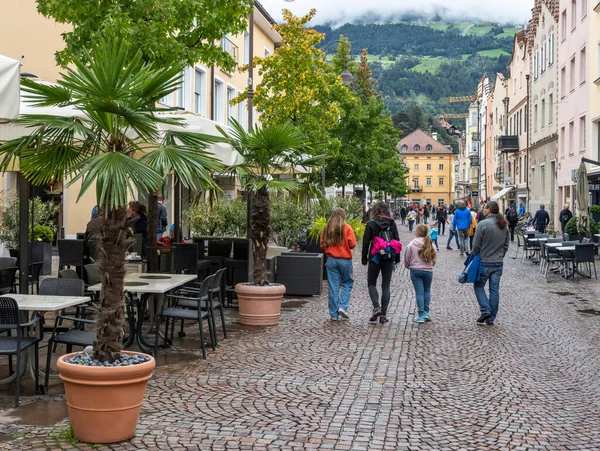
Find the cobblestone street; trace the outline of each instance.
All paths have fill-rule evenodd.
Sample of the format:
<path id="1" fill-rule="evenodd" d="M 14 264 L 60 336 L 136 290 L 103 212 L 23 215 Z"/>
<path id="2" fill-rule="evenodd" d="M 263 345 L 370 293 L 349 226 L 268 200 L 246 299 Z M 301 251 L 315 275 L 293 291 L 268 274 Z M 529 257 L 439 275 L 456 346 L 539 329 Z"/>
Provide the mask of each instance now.
<path id="1" fill-rule="evenodd" d="M 600 338 L 600 285 L 596 279 L 564 280 L 552 274 L 547 284 L 535 264 L 513 259 L 514 246 L 505 260 L 499 316 L 494 327 L 475 325 L 478 312 L 472 285 L 459 285 L 455 280 L 463 264 L 457 250 L 446 250 L 446 236 L 440 236 L 440 252 L 434 276 L 431 323 L 415 324 L 411 321 L 415 310 L 413 291 L 407 272 L 398 270 L 394 275 L 388 325 L 366 323 L 372 306 L 367 296 L 366 269 L 355 259 L 355 280 L 349 321 L 329 322 L 326 289 L 321 297 L 286 299 L 279 326 L 252 330 L 233 324 L 230 335 L 205 361 L 195 358 L 160 366 L 149 385 L 136 437 L 129 442 L 93 449 L 200 450 L 250 449 L 261 450 L 329 449 L 346 450 L 600 450 L 600 363 L 598 342 Z M 0 443 L 0 449 L 92 449 L 91 445 L 66 442 L 56 431 L 64 426 L 18 427 L 0 424 L 0 433 L 12 434 L 11 440 Z M 191 332 L 175 345 L 189 357 L 198 347 Z M 404 246 L 412 237 L 403 226 L 399 226 Z M 237 321 L 237 311 L 230 311 L 229 321 Z"/>

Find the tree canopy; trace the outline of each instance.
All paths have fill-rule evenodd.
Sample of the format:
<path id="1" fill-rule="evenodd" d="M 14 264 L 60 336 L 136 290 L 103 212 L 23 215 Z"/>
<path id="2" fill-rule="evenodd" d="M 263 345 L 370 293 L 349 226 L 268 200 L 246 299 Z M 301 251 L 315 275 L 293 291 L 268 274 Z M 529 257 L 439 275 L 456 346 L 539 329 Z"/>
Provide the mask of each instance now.
<path id="1" fill-rule="evenodd" d="M 91 44 L 106 36 L 129 42 L 134 53 L 139 50 L 144 60 L 154 62 L 161 67 L 169 67 L 175 63 L 186 63 L 190 65 L 200 62 L 207 64 L 214 64 L 227 69 L 232 69 L 235 65 L 233 58 L 219 46 L 219 41 L 229 33 L 236 34 L 246 29 L 248 16 L 254 3 L 250 0 L 102 0 L 37 0 L 39 12 L 46 17 L 52 18 L 59 23 L 68 24 L 73 27 L 72 31 L 64 33 L 65 49 L 57 52 L 56 57 L 58 64 L 64 67 L 74 59 L 83 56 Z"/>

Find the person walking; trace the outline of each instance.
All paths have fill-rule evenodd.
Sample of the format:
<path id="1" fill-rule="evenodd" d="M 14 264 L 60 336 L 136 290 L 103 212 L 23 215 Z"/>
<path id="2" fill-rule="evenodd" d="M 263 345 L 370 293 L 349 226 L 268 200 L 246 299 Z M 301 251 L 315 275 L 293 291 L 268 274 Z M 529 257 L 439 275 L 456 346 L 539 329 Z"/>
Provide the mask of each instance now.
<path id="1" fill-rule="evenodd" d="M 437 251 L 439 251 L 438 240 L 438 230 L 435 224 L 435 223 L 431 225 L 429 232 L 429 236 L 434 244 Z"/>
<path id="2" fill-rule="evenodd" d="M 537 232 L 541 233 L 545 233 L 545 229 L 550 222 L 550 217 L 547 211 L 545 211 L 545 205 L 541 204 L 539 209 L 536 213 L 534 217 L 533 222 L 535 228 Z"/>
<path id="3" fill-rule="evenodd" d="M 167 229 L 168 223 L 168 219 L 167 210 L 163 203 L 164 201 L 162 195 L 158 195 L 158 211 L 157 238 L 161 238 Z"/>
<path id="4" fill-rule="evenodd" d="M 146 257 L 148 233 L 148 223 L 147 210 L 146 206 L 138 201 L 133 201 L 128 204 L 126 222 L 130 223 L 133 234 L 141 234 L 142 238 L 142 257 Z"/>
<path id="5" fill-rule="evenodd" d="M 415 233 L 416 238 L 409 243 L 404 254 L 404 264 L 406 268 L 410 270 L 410 276 L 414 287 L 417 307 L 417 314 L 412 320 L 417 323 L 423 323 L 427 321 L 431 321 L 430 310 L 431 286 L 433 275 L 433 268 L 436 262 L 436 252 L 433 246 L 432 240 L 428 234 L 427 226 L 423 225 L 417 225 Z"/>
<path id="6" fill-rule="evenodd" d="M 479 216 L 475 210 L 476 209 L 471 209 L 472 220 L 469 231 L 468 236 L 469 234 L 469 248 L 472 249 L 474 236 L 478 221 L 477 217 Z M 483 210 L 482 208 L 481 213 L 483 218 L 484 218 L 483 214 Z"/>
<path id="7" fill-rule="evenodd" d="M 559 217 L 559 222 L 560 220 L 562 234 L 564 235 L 566 227 L 566 225 L 571 218 L 573 217 L 573 213 L 570 211 L 570 207 L 569 204 L 565 204 L 564 209 L 560 212 Z"/>
<path id="8" fill-rule="evenodd" d="M 410 210 L 410 211 L 407 216 L 409 228 L 409 231 L 412 232 L 414 227 L 415 221 L 417 217 L 417 212 L 416 214 L 415 210 Z"/>
<path id="9" fill-rule="evenodd" d="M 466 204 L 462 199 L 459 203 L 458 209 L 455 211 L 453 221 L 453 229 L 457 230 L 460 242 L 460 255 L 463 256 L 467 250 L 467 243 L 469 239 L 469 230 L 471 226 L 472 220 L 471 212 L 466 206 Z"/>
<path id="10" fill-rule="evenodd" d="M 406 207 L 403 206 L 400 210 L 401 222 L 402 220 L 402 225 L 406 225 L 407 211 Z"/>
<path id="11" fill-rule="evenodd" d="M 499 293 L 500 281 L 503 271 L 503 260 L 509 248 L 509 238 L 508 221 L 500 212 L 498 203 L 494 201 L 489 201 L 484 208 L 486 219 L 480 222 L 475 233 L 472 253 L 474 257 L 479 255 L 482 269 L 479 281 L 474 282 L 474 292 L 480 308 L 480 315 L 476 322 L 481 325 L 486 324 L 492 326 L 497 316 L 499 305 Z M 489 296 L 485 291 L 485 285 L 489 280 Z"/>
<path id="12" fill-rule="evenodd" d="M 519 216 L 523 216 L 525 213 L 525 205 L 524 207 L 523 203 L 520 203 L 518 211 Z"/>
<path id="13" fill-rule="evenodd" d="M 327 257 L 326 267 L 328 279 L 328 306 L 331 320 L 348 319 L 349 315 L 350 296 L 353 285 L 352 250 L 356 247 L 357 243 L 353 229 L 346 221 L 346 212 L 341 208 L 335 208 L 320 237 L 320 244 Z"/>
<path id="14" fill-rule="evenodd" d="M 430 211 L 428 206 L 425 206 L 423 211 L 424 223 L 424 224 L 428 224 L 428 220 L 430 216 Z"/>
<path id="15" fill-rule="evenodd" d="M 368 291 L 372 302 L 373 308 L 372 314 L 369 320 L 370 324 L 375 324 L 379 320 L 380 324 L 388 322 L 387 313 L 390 297 L 390 286 L 392 274 L 397 264 L 400 260 L 400 252 L 391 253 L 388 258 L 382 258 L 378 252 L 373 256 L 372 250 L 375 244 L 376 238 L 386 234 L 390 238 L 389 242 L 394 240 L 399 244 L 400 241 L 397 227 L 394 220 L 390 218 L 389 209 L 386 203 L 380 201 L 375 204 L 374 211 L 375 217 L 367 223 L 363 238 L 362 255 L 362 265 L 368 265 L 367 276 Z M 377 290 L 377 280 L 381 272 L 381 299 Z"/>
<path id="16" fill-rule="evenodd" d="M 457 247 L 457 249 L 460 249 L 459 237 L 458 232 L 455 228 L 453 224 L 454 214 L 450 213 L 447 218 L 447 222 L 449 227 L 449 236 L 446 247 L 447 250 L 453 250 L 452 246 L 451 245 L 453 238 L 455 239 Z"/>
<path id="17" fill-rule="evenodd" d="M 510 231 L 511 241 L 512 242 L 514 242 L 514 235 L 516 226 L 518 223 L 519 217 L 517 212 L 514 206 L 512 206 L 507 209 L 506 218 L 509 224 L 508 226 Z"/>
<path id="18" fill-rule="evenodd" d="M 446 224 L 448 215 L 447 212 L 446 208 L 444 206 L 440 206 L 438 209 L 437 215 L 438 231 L 440 231 L 442 236 L 443 234 L 444 236 L 445 232 Z"/>

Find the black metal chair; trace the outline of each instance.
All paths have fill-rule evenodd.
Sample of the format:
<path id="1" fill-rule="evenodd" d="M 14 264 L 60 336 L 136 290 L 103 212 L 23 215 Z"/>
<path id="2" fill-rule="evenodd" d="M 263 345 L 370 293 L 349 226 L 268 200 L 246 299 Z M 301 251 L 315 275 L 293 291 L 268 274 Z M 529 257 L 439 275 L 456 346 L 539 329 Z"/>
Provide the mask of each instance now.
<path id="1" fill-rule="evenodd" d="M 59 263 L 59 269 L 63 269 L 66 267 L 74 266 L 80 278 L 83 278 L 83 269 L 85 257 L 85 244 L 84 240 L 72 240 L 62 239 L 58 241 Z"/>
<path id="2" fill-rule="evenodd" d="M 595 278 L 598 279 L 597 274 L 595 262 L 595 247 L 594 243 L 588 243 L 575 244 L 575 275 L 579 273 L 578 269 L 581 264 L 586 264 L 590 279 L 591 277 L 591 269 L 593 264 Z"/>
<path id="3" fill-rule="evenodd" d="M 225 286 L 224 290 L 228 305 L 232 307 L 233 301 L 233 297 L 235 293 L 235 286 L 238 281 L 243 282 L 247 281 L 249 248 L 250 244 L 248 239 L 244 238 L 233 238 L 233 258 L 226 258 L 224 264 L 227 269 Z"/>
<path id="4" fill-rule="evenodd" d="M 207 256 L 203 258 L 211 261 L 211 267 L 214 271 L 211 269 L 211 273 L 216 273 L 216 271 L 223 268 L 227 259 L 231 258 L 232 249 L 233 243 L 233 239 L 208 239 Z"/>
<path id="5" fill-rule="evenodd" d="M 210 291 L 214 276 L 209 276 L 203 281 L 198 290 L 191 293 L 194 296 L 183 296 L 179 295 L 173 296 L 167 296 L 175 302 L 175 306 L 168 308 L 160 313 L 157 318 L 155 340 L 154 354 L 156 357 L 158 349 L 159 329 L 161 319 L 165 318 L 165 325 L 164 340 L 166 346 L 169 329 L 169 320 L 172 320 L 171 338 L 175 327 L 175 320 L 193 320 L 198 321 L 200 336 L 200 341 L 202 358 L 206 360 L 206 350 L 204 340 L 203 319 L 206 319 L 210 326 L 211 321 L 210 316 L 211 309 L 201 309 L 203 300 L 210 304 L 212 300 L 210 295 Z M 194 301 L 195 309 L 181 307 L 177 304 L 184 301 Z M 215 344 L 212 338 L 214 336 L 211 330 L 208 331 L 211 333 L 211 342 L 213 350 L 215 349 Z"/>
<path id="6" fill-rule="evenodd" d="M 195 274 L 199 276 L 200 272 L 204 272 L 208 275 L 211 263 L 207 260 L 199 260 L 199 245 L 192 243 L 174 243 L 172 246 L 172 268 L 174 272 L 178 273 Z"/>
<path id="7" fill-rule="evenodd" d="M 40 276 L 44 263 L 42 262 L 34 262 L 29 265 L 29 286 L 30 284 L 32 294 L 33 294 L 33 290 L 34 284 L 36 289 L 36 293 L 39 294 L 40 286 Z"/>
<path id="8" fill-rule="evenodd" d="M 18 270 L 18 267 L 2 267 L 0 270 L 0 294 L 4 294 L 9 293 L 14 291 L 15 285 L 16 274 Z"/>
<path id="9" fill-rule="evenodd" d="M 58 278 L 69 279 L 80 279 L 80 278 L 75 270 L 71 269 L 65 269 L 63 270 L 59 270 L 58 274 Z"/>
<path id="10" fill-rule="evenodd" d="M 34 347 L 34 381 L 35 391 L 38 392 L 39 386 L 39 342 L 43 340 L 42 319 L 39 315 L 27 323 L 21 323 L 19 308 L 17 302 L 13 298 L 7 297 L 0 297 L 0 331 L 8 333 L 6 336 L 0 335 L 0 355 L 7 355 L 9 358 L 9 371 L 13 374 L 12 361 L 12 356 L 16 354 L 15 391 L 15 407 L 19 406 L 20 383 L 22 354 L 32 346 Z M 31 329 L 36 324 L 37 336 L 29 336 Z M 12 336 L 13 329 L 16 333 L 16 336 Z"/>
<path id="11" fill-rule="evenodd" d="M 84 324 L 95 324 L 94 320 L 87 319 L 83 317 L 81 308 L 78 308 L 74 314 L 65 314 L 64 311 L 60 315 L 56 317 L 50 338 L 48 342 L 48 350 L 46 362 L 46 374 L 44 386 L 48 394 L 49 375 L 52 352 L 55 352 L 57 344 L 65 344 L 67 353 L 72 352 L 72 347 L 75 346 L 85 347 L 93 345 L 96 337 L 96 333 L 84 330 Z M 85 285 L 83 280 L 79 279 L 57 279 L 49 278 L 43 280 L 40 287 L 40 295 L 68 296 L 84 296 Z M 62 326 L 63 321 L 69 321 L 73 323 L 73 328 L 67 328 Z"/>

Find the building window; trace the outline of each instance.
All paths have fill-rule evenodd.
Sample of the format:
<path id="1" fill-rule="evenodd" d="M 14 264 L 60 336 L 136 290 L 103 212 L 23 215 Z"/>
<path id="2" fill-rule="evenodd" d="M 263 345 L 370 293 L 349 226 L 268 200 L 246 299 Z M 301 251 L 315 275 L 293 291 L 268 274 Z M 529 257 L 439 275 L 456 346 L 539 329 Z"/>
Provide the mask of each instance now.
<path id="1" fill-rule="evenodd" d="M 554 34 L 550 34 L 548 37 L 548 67 L 552 66 L 554 61 Z"/>
<path id="2" fill-rule="evenodd" d="M 427 145 L 426 147 L 426 151 L 429 152 L 433 151 L 432 150 L 432 146 L 431 145 Z"/>
<path id="3" fill-rule="evenodd" d="M 444 178 L 439 178 L 439 186 L 444 186 Z"/>
<path id="4" fill-rule="evenodd" d="M 570 72 L 569 77 L 570 75 L 570 80 L 569 87 L 571 92 L 575 90 L 575 76 L 576 68 L 575 57 L 572 57 L 570 61 Z"/>
<path id="5" fill-rule="evenodd" d="M 233 124 L 232 119 L 236 119 L 237 108 L 235 104 L 232 104 L 232 102 L 236 96 L 236 92 L 235 88 L 227 86 L 227 100 L 228 116 L 227 121 L 228 125 L 232 125 Z"/>
<path id="6" fill-rule="evenodd" d="M 426 167 L 427 171 L 431 171 L 432 166 L 430 165 L 432 164 L 427 164 Z"/>
<path id="7" fill-rule="evenodd" d="M 587 15 L 588 4 L 588 0 L 581 0 L 581 18 L 582 22 L 583 20 Z"/>
<path id="8" fill-rule="evenodd" d="M 249 62 L 249 52 L 250 48 L 249 33 L 250 32 L 246 31 L 244 33 L 244 49 L 243 64 L 248 64 Z"/>
<path id="9" fill-rule="evenodd" d="M 561 98 L 564 98 L 566 95 L 566 86 L 567 82 L 566 75 L 566 67 L 563 67 L 561 70 L 561 75 L 560 79 L 561 87 Z"/>
<path id="10" fill-rule="evenodd" d="M 583 48 L 580 52 L 580 84 L 581 84 L 585 83 L 586 79 L 587 71 L 587 63 L 586 52 L 586 48 Z"/>
<path id="11" fill-rule="evenodd" d="M 225 97 L 224 86 L 223 82 L 215 79 L 214 86 L 214 90 L 213 115 L 213 120 L 217 122 L 224 123 L 224 109 Z"/>
<path id="12" fill-rule="evenodd" d="M 574 122 L 570 122 L 569 125 L 569 153 L 571 156 L 574 152 L 574 148 L 575 144 L 574 141 L 575 137 Z"/>
<path id="13" fill-rule="evenodd" d="M 419 164 L 414 164 L 414 170 L 417 171 L 419 170 Z"/>
<path id="14" fill-rule="evenodd" d="M 524 110 L 524 116 L 525 118 L 524 123 L 525 133 L 529 132 L 528 131 L 529 119 L 528 113 L 529 115 L 529 109 L 527 106 Z"/>
<path id="15" fill-rule="evenodd" d="M 545 126 L 546 108 L 546 103 L 545 99 L 542 99 L 541 104 L 541 113 L 540 111 L 541 117 L 541 128 L 544 128 Z"/>
<path id="16" fill-rule="evenodd" d="M 247 100 L 245 100 L 239 103 L 238 104 L 238 117 L 237 121 L 246 129 L 247 129 Z"/>
<path id="17" fill-rule="evenodd" d="M 403 153 L 407 152 L 408 148 L 407 145 L 402 145 L 401 150 Z"/>
<path id="18" fill-rule="evenodd" d="M 530 175 L 531 173 L 530 180 L 530 184 L 534 192 L 536 191 L 535 188 L 535 168 L 532 167 L 530 170 Z"/>
<path id="19" fill-rule="evenodd" d="M 572 0 L 571 3 L 571 28 L 572 32 L 576 27 L 577 23 L 577 4 L 576 0 Z"/>
<path id="20" fill-rule="evenodd" d="M 541 165 L 540 168 L 540 173 L 541 193 L 541 197 L 545 197 L 546 189 L 545 170 L 545 165 Z"/>
<path id="21" fill-rule="evenodd" d="M 567 36 L 567 11 L 566 9 L 562 12 L 561 17 L 561 31 L 562 35 L 560 39 L 565 40 Z"/>
<path id="22" fill-rule="evenodd" d="M 431 186 L 432 184 L 432 180 L 429 176 L 427 179 L 426 177 L 426 184 L 427 186 Z"/>
<path id="23" fill-rule="evenodd" d="M 271 54 L 270 50 L 269 49 L 265 47 L 264 50 L 264 57 L 266 58 L 270 56 Z"/>
<path id="24" fill-rule="evenodd" d="M 444 164 L 439 164 L 439 170 L 444 170 Z"/>
<path id="25" fill-rule="evenodd" d="M 565 155 L 565 148 L 566 132 L 565 127 L 561 127 L 560 134 L 560 153 L 563 158 Z"/>
<path id="26" fill-rule="evenodd" d="M 414 152 L 418 152 L 420 151 L 420 147 L 418 144 L 414 146 Z"/>
<path id="27" fill-rule="evenodd" d="M 418 189 L 419 187 L 419 179 L 417 178 L 413 178 L 413 185 L 415 189 Z"/>
<path id="28" fill-rule="evenodd" d="M 204 115 L 206 114 L 206 76 L 206 72 L 198 68 L 195 68 L 194 87 L 194 113 Z"/>
<path id="29" fill-rule="evenodd" d="M 537 132 L 538 126 L 538 106 L 537 103 L 534 107 L 533 127 L 534 132 Z"/>
<path id="30" fill-rule="evenodd" d="M 585 151 L 586 149 L 586 135 L 587 131 L 586 122 L 586 116 L 582 116 L 579 121 L 580 125 L 580 151 Z"/>
<path id="31" fill-rule="evenodd" d="M 548 101 L 548 123 L 551 124 L 553 123 L 553 107 L 554 109 L 553 102 L 553 94 L 549 94 Z"/>

